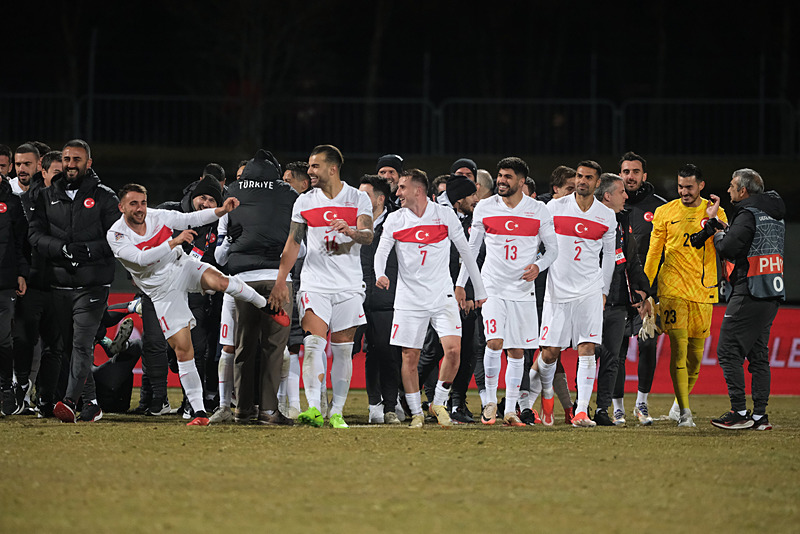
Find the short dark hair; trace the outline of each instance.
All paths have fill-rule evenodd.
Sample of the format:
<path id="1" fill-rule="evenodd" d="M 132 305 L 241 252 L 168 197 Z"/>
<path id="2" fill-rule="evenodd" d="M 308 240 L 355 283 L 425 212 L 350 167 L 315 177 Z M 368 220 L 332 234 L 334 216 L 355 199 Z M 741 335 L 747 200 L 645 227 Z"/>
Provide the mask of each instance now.
<path id="1" fill-rule="evenodd" d="M 596 172 L 598 177 L 603 174 L 601 166 L 597 162 L 593 160 L 584 160 L 579 162 L 576 169 L 582 166 L 585 167 L 594 169 Z"/>
<path id="2" fill-rule="evenodd" d="M 296 162 L 291 162 L 286 165 L 286 170 L 291 171 L 293 175 L 296 179 L 302 180 L 308 182 L 310 188 L 310 178 L 307 172 L 309 167 L 307 162 L 301 161 L 294 161 Z"/>
<path id="3" fill-rule="evenodd" d="M 536 193 L 536 185 L 535 181 L 531 176 L 527 176 L 525 180 L 525 183 L 528 187 L 531 192 Z"/>
<path id="4" fill-rule="evenodd" d="M 77 148 L 81 148 L 85 150 L 88 159 L 92 158 L 90 146 L 84 140 L 75 138 L 69 141 L 63 146 L 62 151 L 68 147 Z"/>
<path id="5" fill-rule="evenodd" d="M 371 186 L 376 195 L 384 195 L 384 206 L 389 201 L 391 190 L 388 180 L 377 175 L 365 174 L 360 178 L 360 184 L 367 184 Z"/>
<path id="6" fill-rule="evenodd" d="M 595 197 L 602 202 L 604 198 L 604 194 L 608 192 L 610 193 L 613 187 L 615 182 L 619 181 L 624 183 L 622 178 L 619 175 L 611 173 L 603 173 L 600 177 L 600 182 L 594 193 Z"/>
<path id="7" fill-rule="evenodd" d="M 517 175 L 521 175 L 523 178 L 527 178 L 529 173 L 529 168 L 526 162 L 517 157 L 506 157 L 498 162 L 497 167 L 498 172 L 502 169 L 512 169 Z"/>
<path id="8" fill-rule="evenodd" d="M 412 169 L 406 170 L 400 175 L 409 177 L 411 181 L 424 188 L 425 191 L 427 192 L 429 188 L 429 183 L 427 175 L 424 171 L 414 168 L 416 169 Z"/>
<path id="9" fill-rule="evenodd" d="M 450 174 L 445 174 L 436 177 L 431 183 L 429 193 L 430 196 L 435 197 L 438 193 L 438 186 L 443 183 L 446 184 L 447 180 L 450 178 Z"/>
<path id="10" fill-rule="evenodd" d="M 35 156 L 37 160 L 41 157 L 41 155 L 37 147 L 30 143 L 25 143 L 16 148 L 15 154 L 22 154 L 31 153 Z"/>
<path id="11" fill-rule="evenodd" d="M 221 183 L 225 181 L 226 177 L 224 169 L 221 165 L 211 162 L 213 163 L 209 163 L 204 167 L 202 176 L 211 175 Z"/>
<path id="12" fill-rule="evenodd" d="M 52 150 L 52 148 L 48 145 L 40 141 L 28 141 L 27 143 L 31 144 L 35 146 L 39 152 L 40 155 L 43 155 Z"/>
<path id="13" fill-rule="evenodd" d="M 643 172 L 646 173 L 647 171 L 647 167 L 646 160 L 641 156 L 631 151 L 627 151 L 622 157 L 619 162 L 619 167 L 621 168 L 622 163 L 626 161 L 638 161 L 641 163 Z"/>
<path id="14" fill-rule="evenodd" d="M 693 164 L 689 163 L 682 166 L 678 171 L 678 176 L 686 178 L 694 176 L 697 182 L 704 181 L 702 176 L 702 172 L 699 167 Z"/>
<path id="15" fill-rule="evenodd" d="M 6 145 L 0 144 L 0 156 L 5 156 L 9 158 L 10 161 L 12 158 L 11 148 Z"/>
<path id="16" fill-rule="evenodd" d="M 340 150 L 336 147 L 332 145 L 317 145 L 312 151 L 310 155 L 313 156 L 319 154 L 323 154 L 326 162 L 330 164 L 335 165 L 340 169 L 344 162 L 343 156 Z"/>
<path id="17" fill-rule="evenodd" d="M 57 161 L 61 161 L 62 157 L 61 151 L 49 151 L 42 157 L 41 162 L 43 170 L 48 172 L 53 162 Z"/>
<path id="18" fill-rule="evenodd" d="M 556 187 L 560 188 L 565 186 L 567 180 L 576 177 L 576 170 L 567 166 L 561 165 L 551 172 L 550 182 L 552 187 Z"/>
<path id="19" fill-rule="evenodd" d="M 147 192 L 146 188 L 142 185 L 133 183 L 128 183 L 121 188 L 118 192 L 118 197 L 121 201 L 126 194 L 130 192 L 135 192 L 143 194 L 147 197 Z"/>

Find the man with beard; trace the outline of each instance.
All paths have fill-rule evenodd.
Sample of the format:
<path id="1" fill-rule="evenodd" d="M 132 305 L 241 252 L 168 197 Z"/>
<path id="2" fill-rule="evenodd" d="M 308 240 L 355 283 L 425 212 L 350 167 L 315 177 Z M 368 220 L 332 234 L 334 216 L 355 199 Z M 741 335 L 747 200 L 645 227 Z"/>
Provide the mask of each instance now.
<path id="1" fill-rule="evenodd" d="M 647 164 L 643 157 L 633 152 L 626 152 L 620 160 L 620 175 L 624 181 L 626 191 L 628 198 L 625 204 L 625 209 L 629 214 L 628 218 L 636 246 L 637 261 L 644 266 L 649 246 L 650 236 L 653 230 L 653 220 L 655 209 L 666 203 L 665 199 L 655 193 L 655 188 L 647 179 Z M 646 339 L 637 338 L 638 350 L 638 393 L 633 413 L 638 419 L 641 425 L 648 426 L 652 424 L 652 418 L 649 414 L 648 397 L 651 388 L 656 367 L 656 354 L 657 336 Z M 625 425 L 624 390 L 626 376 L 625 367 L 630 336 L 637 335 L 643 323 L 639 313 L 630 312 L 626 321 L 626 329 L 620 350 L 616 382 L 612 400 L 613 410 L 612 418 L 615 424 Z"/>
<path id="2" fill-rule="evenodd" d="M 390 197 L 386 199 L 396 208 L 400 208 L 400 203 L 396 196 L 399 179 L 404 172 L 403 165 L 403 158 L 395 154 L 387 154 L 379 158 L 376 167 L 376 174 L 387 181 L 390 187 Z"/>
<path id="3" fill-rule="evenodd" d="M 702 361 L 705 340 L 710 334 L 713 304 L 718 302 L 716 252 L 712 243 L 703 243 L 699 249 L 692 246 L 689 237 L 700 231 L 709 219 L 705 209 L 713 203 L 699 196 L 705 185 L 700 168 L 692 164 L 687 164 L 679 169 L 677 180 L 679 198 L 656 209 L 653 219 L 653 229 L 644 269 L 652 286 L 658 281 L 657 293 L 660 305 L 661 326 L 670 338 L 670 371 L 676 398 L 670 411 L 670 418 L 677 421 L 679 427 L 696 427 L 689 404 L 689 395 L 698 377 Z M 721 208 L 716 217 L 727 224 L 725 212 Z"/>
<path id="4" fill-rule="evenodd" d="M 12 154 L 11 150 L 8 146 L 0 144 L 0 179 L 7 179 L 10 172 L 13 167 Z"/>
<path id="5" fill-rule="evenodd" d="M 14 194 L 19 195 L 28 190 L 30 186 L 32 176 L 41 170 L 40 158 L 40 154 L 37 148 L 31 143 L 25 143 L 17 148 L 14 158 L 14 165 L 17 176 L 9 181 L 12 187 Z"/>
<path id="6" fill-rule="evenodd" d="M 51 187 L 44 189 L 37 200 L 31 221 L 29 234 L 31 245 L 51 263 L 53 295 L 52 304 L 57 311 L 58 326 L 66 352 L 70 346 L 71 361 L 68 381 L 64 399 L 54 406 L 54 415 L 64 422 L 76 422 L 77 401 L 82 395 L 84 403 L 80 419 L 87 422 L 96 421 L 102 417 L 102 412 L 97 402 L 91 369 L 95 336 L 106 308 L 109 289 L 114 277 L 115 266 L 112 252 L 105 238 L 105 233 L 118 218 L 118 199 L 112 190 L 101 184 L 99 178 L 92 168 L 91 148 L 84 140 L 75 139 L 66 143 L 62 151 L 63 172 L 54 177 Z"/>
<path id="7" fill-rule="evenodd" d="M 503 422 L 505 426 L 525 426 L 515 412 L 524 370 L 523 350 L 537 348 L 539 326 L 533 282 L 541 270 L 546 270 L 558 254 L 558 245 L 554 230 L 552 217 L 544 204 L 524 195 L 522 189 L 529 172 L 527 164 L 519 158 L 509 156 L 498 163 L 497 194 L 479 203 L 474 213 L 469 241 L 473 255 L 477 254 L 482 243 L 486 241 L 486 257 L 481 273 L 488 297 L 482 311 L 483 327 L 487 342 L 484 354 L 485 391 L 482 395 L 483 412 L 481 422 L 490 426 L 495 423 L 497 411 L 497 393 L 502 352 L 505 348 L 508 362 L 505 378 L 506 394 Z M 466 296 L 464 288 L 467 276 L 466 269 L 462 266 L 456 285 L 456 297 L 462 306 Z M 540 240 L 545 242 L 546 253 L 537 259 Z"/>

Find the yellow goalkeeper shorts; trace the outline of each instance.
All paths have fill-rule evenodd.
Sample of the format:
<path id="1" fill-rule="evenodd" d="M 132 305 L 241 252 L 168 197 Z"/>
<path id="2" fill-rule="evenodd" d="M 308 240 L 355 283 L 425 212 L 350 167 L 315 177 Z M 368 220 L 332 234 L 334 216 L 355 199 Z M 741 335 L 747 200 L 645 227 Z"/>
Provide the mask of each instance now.
<path id="1" fill-rule="evenodd" d="M 677 297 L 663 296 L 659 298 L 661 326 L 663 331 L 677 330 L 684 329 L 688 331 L 688 338 L 705 338 L 709 336 L 713 310 L 713 305 L 709 303 L 700 303 L 689 301 Z"/>

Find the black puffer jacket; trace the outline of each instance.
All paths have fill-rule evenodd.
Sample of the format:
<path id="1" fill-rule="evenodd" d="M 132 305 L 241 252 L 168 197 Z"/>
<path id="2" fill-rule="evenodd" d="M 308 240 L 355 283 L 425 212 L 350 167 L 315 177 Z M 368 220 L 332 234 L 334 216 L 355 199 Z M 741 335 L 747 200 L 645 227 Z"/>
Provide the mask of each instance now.
<path id="1" fill-rule="evenodd" d="M 29 238 L 33 247 L 51 262 L 53 270 L 52 286 L 72 288 L 112 284 L 114 277 L 115 259 L 106 239 L 107 230 L 121 217 L 118 207 L 119 201 L 114 191 L 102 184 L 92 168 L 80 180 L 74 201 L 66 192 L 67 181 L 64 173 L 57 174 L 53 179 L 51 187 L 43 189 L 36 202 L 29 230 Z M 73 243 L 84 245 L 88 248 L 90 259 L 75 266 L 63 256 L 62 247 Z"/>
<path id="2" fill-rule="evenodd" d="M 25 256 L 30 263 L 30 273 L 27 279 L 27 286 L 41 290 L 48 290 L 51 288 L 52 276 L 52 268 L 50 267 L 46 258 L 36 250 L 31 247 L 30 241 L 26 236 L 24 247 Z M 41 172 L 37 172 L 31 179 L 30 186 L 20 197 L 27 221 L 29 224 L 35 212 L 36 201 L 41 193 L 46 187 Z"/>
<path id="3" fill-rule="evenodd" d="M 374 237 L 371 244 L 361 246 L 360 253 L 363 277 L 366 287 L 366 293 L 364 307 L 365 311 L 386 311 L 393 310 L 396 290 L 398 271 L 398 263 L 395 248 L 392 247 L 386 263 L 385 273 L 390 282 L 390 286 L 388 290 L 377 287 L 374 266 L 374 256 L 383 232 L 384 217 L 380 222 L 373 225 Z M 392 205 L 387 205 L 388 210 L 386 216 L 394 209 Z"/>
<path id="4" fill-rule="evenodd" d="M 0 179 L 0 289 L 16 289 L 18 285 L 18 276 L 29 278 L 29 265 L 24 252 L 24 246 L 27 240 L 27 234 L 28 226 L 20 200 L 12 191 L 11 185 L 5 179 Z"/>
<path id="5" fill-rule="evenodd" d="M 718 254 L 724 259 L 734 262 L 734 268 L 729 276 L 729 280 L 733 287 L 733 294 L 749 294 L 747 276 L 749 268 L 748 255 L 755 233 L 756 226 L 754 214 L 746 208 L 753 207 L 761 210 L 774 219 L 781 220 L 785 218 L 786 212 L 785 203 L 775 190 L 761 194 L 753 195 L 735 204 L 729 226 L 721 240 L 715 240 L 715 244 Z"/>
<path id="6" fill-rule="evenodd" d="M 637 247 L 630 223 L 630 215 L 626 209 L 616 215 L 618 224 L 615 241 L 616 256 L 614 260 L 616 263 L 613 277 L 606 304 L 608 306 L 626 306 L 630 307 L 631 303 L 641 301 L 641 296 L 633 293 L 636 289 L 642 291 L 648 296 L 652 295 L 651 288 L 637 255 Z M 602 261 L 606 261 L 604 256 Z"/>
<path id="7" fill-rule="evenodd" d="M 207 225 L 190 228 L 198 234 L 192 243 L 182 243 L 183 251 L 188 255 L 193 256 L 192 251 L 196 248 L 200 256 L 199 260 L 217 266 L 214 256 L 214 250 L 216 246 L 218 221 L 216 221 Z M 191 202 L 194 189 L 200 181 L 195 181 L 184 188 L 182 201 L 170 201 L 160 204 L 156 209 L 161 209 L 177 211 L 185 213 L 190 213 L 195 211 Z M 179 235 L 182 231 L 175 230 L 172 237 Z"/>
<path id="8" fill-rule="evenodd" d="M 629 213 L 630 224 L 634 238 L 637 244 L 637 253 L 638 259 L 641 265 L 645 264 L 647 254 L 649 246 L 649 242 L 653 227 L 652 223 L 653 215 L 656 209 L 667 202 L 665 199 L 655 193 L 655 188 L 651 183 L 644 181 L 639 189 L 634 192 L 628 192 L 628 198 L 625 204 L 625 208 Z"/>

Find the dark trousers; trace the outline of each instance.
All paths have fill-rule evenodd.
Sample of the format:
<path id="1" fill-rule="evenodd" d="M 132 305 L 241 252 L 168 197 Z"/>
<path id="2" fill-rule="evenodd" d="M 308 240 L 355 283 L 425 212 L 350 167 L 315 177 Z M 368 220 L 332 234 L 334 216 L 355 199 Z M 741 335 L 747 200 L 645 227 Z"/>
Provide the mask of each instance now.
<path id="1" fill-rule="evenodd" d="M 400 382 L 401 348 L 390 344 L 391 328 L 394 314 L 393 310 L 382 310 L 378 311 L 367 311 L 366 315 L 367 323 L 364 329 L 364 334 L 366 341 L 366 352 L 365 370 L 367 390 L 370 405 L 383 404 L 385 414 L 395 411 Z"/>
<path id="2" fill-rule="evenodd" d="M 12 325 L 14 320 L 16 295 L 14 289 L 8 289 L 4 290 L 0 290 L 0 389 L 4 390 L 8 390 L 12 388 L 14 359 L 12 340 Z M 27 383 L 27 377 L 25 379 Z"/>
<path id="3" fill-rule="evenodd" d="M 657 336 L 646 340 L 638 339 L 638 333 L 643 323 L 637 312 L 633 312 L 628 318 L 619 354 L 619 362 L 616 383 L 613 394 L 613 398 L 623 398 L 626 376 L 625 368 L 630 336 L 637 336 L 638 353 L 638 392 L 649 393 L 652 387 L 656 365 Z"/>
<path id="4" fill-rule="evenodd" d="M 142 321 L 143 325 L 142 342 L 142 387 L 140 393 L 140 405 L 149 406 L 154 399 L 167 399 L 167 380 L 168 370 L 167 343 L 160 326 L 152 301 L 148 296 L 142 294 Z"/>
<path id="5" fill-rule="evenodd" d="M 473 349 L 476 355 L 476 359 L 473 373 L 475 378 L 477 388 L 480 391 L 485 389 L 485 374 L 483 358 L 486 346 L 486 342 L 481 310 L 477 309 L 475 312 L 476 318 L 476 326 L 473 338 Z"/>
<path id="6" fill-rule="evenodd" d="M 461 314 L 462 322 L 462 331 L 460 361 L 458 371 L 452 385 L 451 394 L 452 406 L 462 405 L 465 400 L 468 387 L 475 368 L 477 355 L 474 342 L 476 329 L 482 329 L 477 319 L 478 315 L 473 312 L 467 315 Z M 421 385 L 425 385 L 426 395 L 430 403 L 433 401 L 436 382 L 435 378 L 438 365 L 444 354 L 438 335 L 433 328 L 429 326 L 421 353 L 418 368 Z M 429 377 L 433 383 L 433 388 L 429 387 Z M 482 361 L 482 350 L 479 357 Z"/>
<path id="7" fill-rule="evenodd" d="M 53 289 L 53 304 L 58 313 L 58 325 L 65 348 L 71 347 L 69 374 L 64 397 L 75 401 L 82 396 L 85 403 L 95 400 L 96 396 L 93 376 L 91 370 L 93 362 L 94 342 L 97 331 L 107 305 L 109 289 L 103 285 L 78 289 Z"/>
<path id="8" fill-rule="evenodd" d="M 597 380 L 597 394 L 596 399 L 597 407 L 607 409 L 612 403 L 612 394 L 620 372 L 623 376 L 623 388 L 624 386 L 624 367 L 619 370 L 619 356 L 625 332 L 626 321 L 628 316 L 627 307 L 623 306 L 607 306 L 603 314 L 603 332 L 602 344 L 597 346 L 595 354 L 599 364 L 599 368 Z"/>
<path id="9" fill-rule="evenodd" d="M 13 331 L 14 355 L 14 363 L 18 379 L 22 384 L 28 380 L 36 345 L 41 338 L 41 358 L 37 379 L 37 389 L 40 402 L 50 404 L 54 403 L 61 395 L 57 394 L 62 359 L 63 347 L 58 328 L 55 327 L 57 320 L 56 309 L 53 303 L 53 291 L 28 287 L 25 295 L 17 300 L 16 318 Z"/>
<path id="10" fill-rule="evenodd" d="M 770 376 L 768 342 L 772 323 L 777 313 L 779 302 L 775 300 L 763 300 L 755 299 L 748 295 L 732 295 L 727 307 L 721 328 L 717 351 L 717 356 L 727 384 L 732 409 L 736 411 L 746 410 L 745 383 L 743 363 L 745 358 L 749 361 L 748 369 L 751 375 L 751 389 L 755 414 L 765 414 L 770 392 Z"/>
<path id="11" fill-rule="evenodd" d="M 283 363 L 283 355 L 289 338 L 290 326 L 283 327 L 266 314 L 247 301 L 236 300 L 237 317 L 235 339 L 234 384 L 237 401 L 237 410 L 248 411 L 257 403 L 260 410 L 277 410 L 278 406 L 277 395 L 281 380 L 281 370 Z M 247 283 L 262 296 L 268 297 L 274 286 L 276 281 L 256 281 Z M 292 303 L 288 302 L 283 309 L 291 317 Z M 260 392 L 260 399 L 256 402 L 254 392 L 257 385 Z"/>

